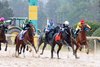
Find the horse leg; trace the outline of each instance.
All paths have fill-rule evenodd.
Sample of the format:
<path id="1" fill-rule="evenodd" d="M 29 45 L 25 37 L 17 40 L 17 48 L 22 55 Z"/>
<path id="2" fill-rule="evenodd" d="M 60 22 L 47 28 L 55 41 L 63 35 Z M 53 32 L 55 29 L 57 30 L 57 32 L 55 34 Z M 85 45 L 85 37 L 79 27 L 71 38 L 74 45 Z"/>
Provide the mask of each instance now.
<path id="1" fill-rule="evenodd" d="M 37 52 L 36 48 L 34 44 L 31 45 L 34 47 L 36 54 Z"/>
<path id="2" fill-rule="evenodd" d="M 23 45 L 23 55 L 25 58 L 25 45 Z"/>
<path id="3" fill-rule="evenodd" d="M 73 55 L 75 55 L 74 44 L 70 43 L 69 44 L 71 47 L 73 51 Z"/>
<path id="4" fill-rule="evenodd" d="M 5 51 L 7 51 L 8 43 L 6 40 L 6 44 Z"/>
<path id="5" fill-rule="evenodd" d="M 39 49 L 39 48 L 43 42 L 40 40 L 39 41 L 37 51 L 38 53 Z"/>
<path id="6" fill-rule="evenodd" d="M 89 54 L 89 46 L 87 42 L 86 41 L 85 49 L 86 47 L 87 51 L 86 53 Z"/>
<path id="7" fill-rule="evenodd" d="M 82 47 L 81 45 L 79 50 L 82 51 Z"/>
<path id="8" fill-rule="evenodd" d="M 0 51 L 1 49 L 1 42 L 0 44 Z"/>
<path id="9" fill-rule="evenodd" d="M 73 38 L 72 40 L 72 44 L 75 44 L 76 48 L 74 54 L 76 59 L 80 58 L 78 57 L 77 56 L 77 50 L 79 49 L 80 45 L 81 44 L 78 44 Z"/>
<path id="10" fill-rule="evenodd" d="M 79 59 L 79 57 L 77 57 L 77 51 L 79 47 L 79 45 L 78 44 L 74 44 L 76 45 L 75 54 L 74 54 L 76 59 Z"/>
<path id="11" fill-rule="evenodd" d="M 22 44 L 20 48 L 19 54 L 21 54 L 21 53 L 23 46 Z"/>
<path id="12" fill-rule="evenodd" d="M 51 58 L 53 58 L 53 54 L 54 48 L 56 44 L 54 44 L 56 43 L 52 44 L 51 49 Z"/>
<path id="13" fill-rule="evenodd" d="M 26 48 L 27 52 L 29 49 L 27 45 Z"/>
<path id="14" fill-rule="evenodd" d="M 16 49 L 15 56 L 18 57 L 19 55 L 19 46 L 21 45 L 17 44 L 16 45 Z M 16 53 L 17 53 L 17 54 L 16 55 Z"/>
<path id="15" fill-rule="evenodd" d="M 57 58 L 60 59 L 59 56 L 59 51 L 61 50 L 62 46 L 62 44 L 58 44 L 59 47 L 57 51 Z"/>
<path id="16" fill-rule="evenodd" d="M 39 53 L 42 55 L 47 44 L 45 42 L 42 50 L 42 53 Z"/>

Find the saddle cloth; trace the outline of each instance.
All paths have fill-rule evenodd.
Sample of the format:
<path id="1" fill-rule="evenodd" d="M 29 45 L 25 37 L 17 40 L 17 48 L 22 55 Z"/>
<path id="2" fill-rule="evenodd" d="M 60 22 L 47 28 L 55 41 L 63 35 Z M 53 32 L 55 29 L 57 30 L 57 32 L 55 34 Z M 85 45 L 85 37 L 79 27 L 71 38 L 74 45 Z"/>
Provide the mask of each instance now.
<path id="1" fill-rule="evenodd" d="M 57 35 L 55 37 L 55 41 L 60 41 L 61 39 L 61 37 L 58 32 Z"/>
<path id="2" fill-rule="evenodd" d="M 27 30 L 22 30 L 19 34 L 19 39 L 22 40 L 23 40 L 23 37 L 25 33 Z"/>

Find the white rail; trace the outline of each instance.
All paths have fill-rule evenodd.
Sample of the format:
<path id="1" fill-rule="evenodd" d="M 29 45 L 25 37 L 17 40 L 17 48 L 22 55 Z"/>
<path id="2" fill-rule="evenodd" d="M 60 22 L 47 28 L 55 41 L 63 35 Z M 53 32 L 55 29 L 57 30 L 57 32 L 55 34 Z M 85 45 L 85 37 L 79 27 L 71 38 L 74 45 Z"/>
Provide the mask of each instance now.
<path id="1" fill-rule="evenodd" d="M 96 39 L 100 40 L 100 37 L 95 37 L 91 36 L 93 37 L 86 37 L 89 39 Z"/>
<path id="2" fill-rule="evenodd" d="M 94 40 L 94 53 L 96 53 L 96 41 L 97 39 L 100 40 L 100 37 L 96 37 L 92 36 L 93 37 L 87 37 L 88 40 Z M 9 36 L 14 37 L 17 35 L 11 34 L 6 34 L 7 38 Z M 35 36 L 35 38 L 38 38 L 38 36 Z"/>
<path id="3" fill-rule="evenodd" d="M 91 36 L 93 37 L 87 37 L 87 39 L 89 39 L 90 41 L 90 39 L 94 40 L 94 55 L 96 52 L 96 39 L 100 40 L 100 37 L 95 37 Z"/>

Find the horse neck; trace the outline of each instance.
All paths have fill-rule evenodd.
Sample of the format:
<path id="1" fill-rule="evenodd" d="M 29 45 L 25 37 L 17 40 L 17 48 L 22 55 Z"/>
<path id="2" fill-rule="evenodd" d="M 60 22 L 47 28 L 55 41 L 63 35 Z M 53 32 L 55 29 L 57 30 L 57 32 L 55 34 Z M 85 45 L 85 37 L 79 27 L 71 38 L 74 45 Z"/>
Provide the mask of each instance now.
<path id="1" fill-rule="evenodd" d="M 86 32 L 84 31 L 80 31 L 77 38 L 78 40 L 82 41 L 86 40 Z"/>
<path id="2" fill-rule="evenodd" d="M 1 30 L 0 28 L 0 33 L 5 34 L 4 29 L 3 27 Z"/>

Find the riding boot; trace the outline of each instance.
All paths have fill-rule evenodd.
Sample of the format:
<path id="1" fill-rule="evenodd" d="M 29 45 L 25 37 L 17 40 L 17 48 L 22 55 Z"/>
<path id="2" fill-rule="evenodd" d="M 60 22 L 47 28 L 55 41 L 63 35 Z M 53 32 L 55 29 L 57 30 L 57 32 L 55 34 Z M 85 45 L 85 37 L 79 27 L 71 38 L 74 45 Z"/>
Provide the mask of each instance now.
<path id="1" fill-rule="evenodd" d="M 48 41 L 48 33 L 46 31 L 45 37 L 47 43 Z"/>
<path id="2" fill-rule="evenodd" d="M 22 39 L 24 39 L 24 34 L 22 34 Z"/>
<path id="3" fill-rule="evenodd" d="M 78 35 L 79 29 L 75 31 L 75 39 Z"/>

